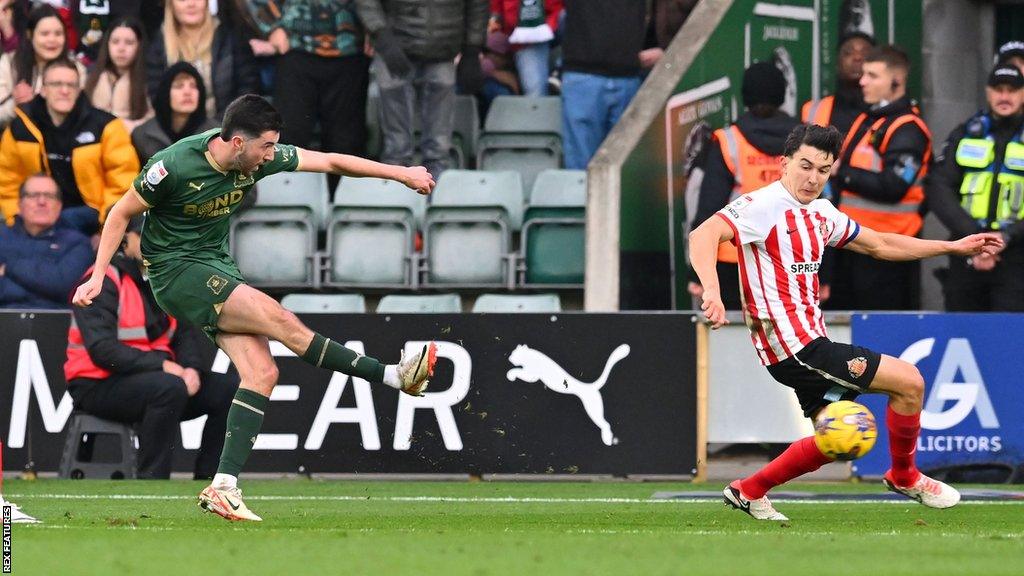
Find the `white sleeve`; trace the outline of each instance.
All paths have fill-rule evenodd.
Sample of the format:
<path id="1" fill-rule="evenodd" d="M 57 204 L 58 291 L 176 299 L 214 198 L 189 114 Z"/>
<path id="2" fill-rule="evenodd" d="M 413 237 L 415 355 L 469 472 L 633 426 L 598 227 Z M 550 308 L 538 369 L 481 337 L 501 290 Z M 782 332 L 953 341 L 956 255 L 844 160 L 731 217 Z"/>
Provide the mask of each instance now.
<path id="1" fill-rule="evenodd" d="M 772 199 L 768 194 L 745 194 L 729 204 L 718 212 L 716 214 L 724 219 L 733 229 L 735 238 L 734 244 L 739 245 L 753 243 L 765 240 L 769 234 L 775 223 L 771 213 Z"/>
<path id="2" fill-rule="evenodd" d="M 821 200 L 822 204 L 820 211 L 821 214 L 826 217 L 829 223 L 830 233 L 826 245 L 837 248 L 842 248 L 847 244 L 855 239 L 860 231 L 860 225 L 846 214 L 840 211 L 827 200 Z"/>

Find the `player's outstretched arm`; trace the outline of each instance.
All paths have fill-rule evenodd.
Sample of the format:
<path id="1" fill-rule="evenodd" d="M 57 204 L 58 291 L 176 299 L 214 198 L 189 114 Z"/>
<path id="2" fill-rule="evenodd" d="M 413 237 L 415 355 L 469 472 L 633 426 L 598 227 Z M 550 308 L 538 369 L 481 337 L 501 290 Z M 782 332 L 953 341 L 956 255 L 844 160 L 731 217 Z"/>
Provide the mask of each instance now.
<path id="1" fill-rule="evenodd" d="M 298 148 L 298 171 L 320 172 L 357 177 L 374 177 L 397 181 L 423 195 L 429 194 L 435 185 L 434 180 L 424 166 L 407 167 L 385 164 L 351 155 L 336 153 L 326 153 Z"/>
<path id="2" fill-rule="evenodd" d="M 89 279 L 78 287 L 72 299 L 72 303 L 79 306 L 88 306 L 101 291 L 107 267 L 112 257 L 121 244 L 126 229 L 131 218 L 144 212 L 149 209 L 132 186 L 111 208 L 105 221 L 101 235 L 94 268 Z"/>
<path id="3" fill-rule="evenodd" d="M 725 309 L 721 298 L 719 281 L 716 270 L 718 243 L 726 241 L 732 241 L 734 234 L 732 228 L 720 217 L 714 215 L 706 220 L 689 234 L 689 254 L 691 263 L 700 280 L 703 289 L 702 300 L 702 306 L 706 319 L 711 325 L 712 329 L 716 329 L 728 322 L 725 317 Z"/>
<path id="4" fill-rule="evenodd" d="M 999 233 L 980 233 L 970 235 L 955 241 L 926 240 L 899 234 L 878 232 L 862 226 L 856 238 L 844 247 L 859 253 L 865 254 L 881 260 L 898 261 L 909 261 L 943 255 L 974 256 L 983 253 L 993 255 L 998 253 L 1003 247 L 1004 240 Z"/>

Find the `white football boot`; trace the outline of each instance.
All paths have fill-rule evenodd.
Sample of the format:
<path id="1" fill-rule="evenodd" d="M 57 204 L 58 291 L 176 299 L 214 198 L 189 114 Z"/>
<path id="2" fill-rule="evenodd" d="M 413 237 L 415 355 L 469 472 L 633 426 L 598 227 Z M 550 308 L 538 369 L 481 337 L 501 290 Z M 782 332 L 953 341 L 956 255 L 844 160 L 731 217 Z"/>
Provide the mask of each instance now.
<path id="1" fill-rule="evenodd" d="M 901 494 L 926 506 L 939 509 L 954 507 L 961 499 L 960 493 L 954 488 L 940 481 L 931 478 L 921 473 L 918 479 L 912 486 L 906 487 L 897 486 L 891 476 L 891 469 L 883 477 L 883 482 L 888 490 Z"/>
<path id="2" fill-rule="evenodd" d="M 41 521 L 23 512 L 19 506 L 0 497 L 0 506 L 9 506 L 11 509 L 11 523 L 41 523 Z"/>
<path id="3" fill-rule="evenodd" d="M 723 490 L 725 504 L 731 506 L 736 509 L 744 511 L 752 517 L 758 520 L 781 521 L 789 521 L 788 517 L 777 511 L 766 496 L 756 499 L 750 500 L 743 496 L 740 489 L 740 480 L 735 480 Z"/>
<path id="4" fill-rule="evenodd" d="M 250 511 L 242 500 L 241 490 L 236 487 L 217 487 L 210 485 L 201 492 L 198 498 L 198 505 L 205 510 L 216 514 L 228 520 L 235 521 L 262 521 L 262 518 Z"/>
<path id="5" fill-rule="evenodd" d="M 429 379 L 433 374 L 436 361 L 437 347 L 433 341 L 423 346 L 422 351 L 408 357 L 403 356 L 397 367 L 398 376 L 401 383 L 401 391 L 413 396 L 421 396 L 429 383 Z"/>

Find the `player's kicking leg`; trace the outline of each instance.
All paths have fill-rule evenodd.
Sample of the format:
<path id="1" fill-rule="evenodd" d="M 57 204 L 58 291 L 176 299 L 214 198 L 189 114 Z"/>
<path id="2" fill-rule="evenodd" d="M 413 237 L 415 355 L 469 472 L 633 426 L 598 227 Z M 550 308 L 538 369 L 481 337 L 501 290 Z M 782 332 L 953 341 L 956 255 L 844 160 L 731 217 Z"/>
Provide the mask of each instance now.
<path id="1" fill-rule="evenodd" d="M 241 383 L 228 414 L 225 442 L 218 471 L 211 485 L 200 494 L 199 506 L 230 520 L 261 520 L 245 506 L 237 486 L 237 478 L 251 451 L 262 425 L 263 415 L 278 377 L 278 370 L 269 349 L 268 338 L 278 340 L 308 363 L 371 381 L 384 383 L 409 394 L 420 395 L 427 386 L 436 360 L 436 345 L 427 343 L 420 352 L 402 360 L 399 364 L 386 366 L 373 358 L 360 355 L 312 331 L 270 297 L 246 285 L 240 285 L 232 292 L 221 311 L 218 323 L 217 343 L 233 361 L 240 373 Z"/>
<path id="2" fill-rule="evenodd" d="M 886 417 L 892 466 L 883 477 L 883 482 L 889 490 L 906 496 L 931 508 L 948 508 L 957 504 L 961 498 L 959 492 L 951 486 L 922 474 L 915 466 L 915 453 L 920 430 L 920 413 L 923 406 L 924 380 L 915 366 L 891 356 L 882 355 L 881 364 L 868 390 L 887 394 L 889 398 Z"/>

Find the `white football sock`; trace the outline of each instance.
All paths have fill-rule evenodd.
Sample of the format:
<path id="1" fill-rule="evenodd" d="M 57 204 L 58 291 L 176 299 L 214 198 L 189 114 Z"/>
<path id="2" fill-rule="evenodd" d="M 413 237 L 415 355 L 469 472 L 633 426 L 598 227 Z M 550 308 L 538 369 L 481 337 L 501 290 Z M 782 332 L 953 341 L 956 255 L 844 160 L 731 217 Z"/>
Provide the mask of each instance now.
<path id="1" fill-rule="evenodd" d="M 216 473 L 211 484 L 215 487 L 221 489 L 226 488 L 232 488 L 237 487 L 237 477 L 232 475 L 220 473 Z"/>
<path id="2" fill-rule="evenodd" d="M 385 365 L 384 372 L 383 383 L 396 389 L 401 389 L 401 382 L 398 373 L 398 366 L 393 364 L 394 365 Z"/>

